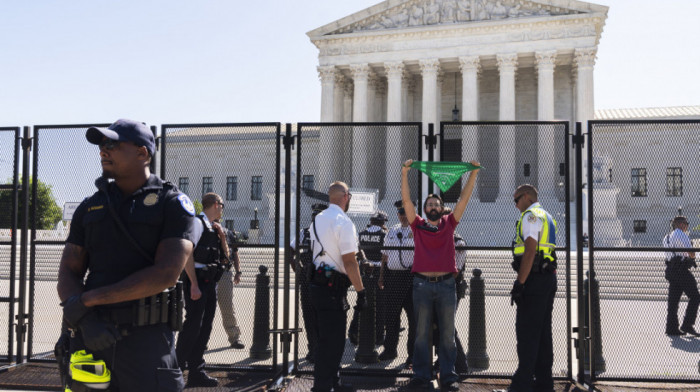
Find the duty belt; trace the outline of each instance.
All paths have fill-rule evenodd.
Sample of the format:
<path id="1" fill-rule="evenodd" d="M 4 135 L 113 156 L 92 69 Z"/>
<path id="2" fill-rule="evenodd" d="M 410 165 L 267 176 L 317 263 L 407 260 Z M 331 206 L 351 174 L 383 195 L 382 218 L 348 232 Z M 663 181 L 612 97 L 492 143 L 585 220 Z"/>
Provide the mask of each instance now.
<path id="1" fill-rule="evenodd" d="M 183 298 L 182 283 L 178 282 L 176 286 L 168 289 L 158 294 L 130 302 L 121 307 L 103 307 L 97 310 L 103 318 L 112 322 L 116 325 L 124 328 L 150 326 L 165 323 L 169 325 L 172 330 L 179 331 L 182 325 L 183 306 L 184 306 Z"/>

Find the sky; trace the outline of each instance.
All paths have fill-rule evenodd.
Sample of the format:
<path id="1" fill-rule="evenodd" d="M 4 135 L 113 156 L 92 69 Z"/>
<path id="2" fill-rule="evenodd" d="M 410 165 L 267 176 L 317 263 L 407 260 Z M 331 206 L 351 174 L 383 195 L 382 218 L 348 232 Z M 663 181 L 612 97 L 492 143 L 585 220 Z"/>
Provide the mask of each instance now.
<path id="1" fill-rule="evenodd" d="M 374 0 L 264 0 L 247 2 L 228 0 L 120 0 L 43 0 L 21 1 L 0 0 L 0 126 L 63 124 L 108 123 L 122 117 L 132 118 L 152 124 L 235 122 L 314 122 L 320 119 L 320 83 L 317 72 L 318 51 L 306 36 L 306 32 L 378 3 Z M 700 53 L 698 49 L 700 2 L 688 0 L 599 0 L 598 4 L 610 7 L 600 44 L 595 69 L 595 109 L 700 105 Z"/>

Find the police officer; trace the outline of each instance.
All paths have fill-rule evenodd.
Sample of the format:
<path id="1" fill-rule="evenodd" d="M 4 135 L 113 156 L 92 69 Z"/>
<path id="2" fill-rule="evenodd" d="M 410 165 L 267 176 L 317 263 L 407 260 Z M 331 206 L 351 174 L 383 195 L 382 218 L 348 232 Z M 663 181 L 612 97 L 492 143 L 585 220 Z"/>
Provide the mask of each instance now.
<path id="1" fill-rule="evenodd" d="M 315 217 L 309 230 L 312 240 L 312 256 L 315 270 L 312 270 L 311 282 L 309 287 L 312 305 L 317 314 L 320 351 L 316 352 L 316 361 L 314 369 L 314 385 L 311 391 L 322 392 L 347 390 L 347 386 L 341 385 L 338 373 L 345 345 L 345 336 L 347 317 L 346 313 L 349 308 L 346 296 L 349 285 L 353 285 L 357 293 L 355 309 L 360 310 L 366 306 L 366 297 L 356 256 L 358 250 L 355 226 L 345 213 L 348 209 L 351 197 L 348 187 L 345 183 L 338 181 L 331 184 L 328 191 L 330 204 L 328 209 L 320 213 Z"/>
<path id="2" fill-rule="evenodd" d="M 383 250 L 383 264 L 380 276 L 379 286 L 383 292 L 386 314 L 386 335 L 383 352 L 379 355 L 379 360 L 394 360 L 398 355 L 397 350 L 401 325 L 401 315 L 402 309 L 406 314 L 408 321 L 407 357 L 405 366 L 410 366 L 412 361 L 415 330 L 413 324 L 413 316 L 412 277 L 411 270 L 413 263 L 413 250 Z M 394 204 L 397 209 L 397 216 L 400 223 L 392 227 L 387 234 L 384 241 L 385 247 L 413 247 L 413 237 L 402 201 L 400 200 Z"/>
<path id="3" fill-rule="evenodd" d="M 175 355 L 173 314 L 169 314 L 170 322 L 165 322 L 159 317 L 155 320 L 148 318 L 138 319 L 144 309 L 138 306 L 140 301 L 160 299 L 156 306 L 168 305 L 178 299 L 171 295 L 165 301 L 160 293 L 175 284 L 198 238 L 194 224 L 194 207 L 191 201 L 173 185 L 150 173 L 149 166 L 155 151 L 154 135 L 143 123 L 122 119 L 106 128 L 89 128 L 86 133 L 87 141 L 99 145 L 103 174 L 96 182 L 99 191 L 83 201 L 76 210 L 60 263 L 57 290 L 62 303 L 64 320 L 76 333 L 71 346 L 74 351 L 85 348 L 97 360 L 103 360 L 111 372 L 110 391 L 181 391 L 185 385 Z"/>
<path id="4" fill-rule="evenodd" d="M 556 221 L 538 202 L 538 193 L 535 187 L 527 183 L 518 187 L 513 195 L 516 208 L 522 213 L 517 224 L 513 251 L 514 255 L 513 269 L 518 273 L 511 292 L 511 304 L 517 303 L 516 326 L 517 351 L 519 363 L 508 391 L 524 392 L 535 391 L 553 391 L 552 369 L 553 359 L 552 330 L 551 324 L 554 299 L 557 288 L 556 271 Z"/>
<path id="5" fill-rule="evenodd" d="M 382 259 L 381 247 L 383 246 L 385 237 L 388 230 L 385 224 L 388 218 L 385 212 L 379 210 L 370 217 L 370 223 L 367 228 L 359 233 L 359 246 L 363 251 L 365 258 L 361 263 L 360 268 L 363 279 L 363 285 L 368 286 L 377 287 L 381 269 Z M 384 342 L 384 296 L 376 289 L 375 324 L 375 344 L 381 346 Z M 351 343 L 357 345 L 359 334 L 359 312 L 354 311 L 348 332 Z"/>
<path id="6" fill-rule="evenodd" d="M 666 334 L 670 336 L 677 336 L 686 334 L 700 336 L 694 328 L 700 302 L 700 295 L 698 291 L 697 282 L 690 269 L 697 266 L 694 252 L 666 252 L 666 264 L 665 277 L 669 282 L 669 289 L 666 328 Z M 691 243 L 687 234 L 689 224 L 686 216 L 676 216 L 671 222 L 672 232 L 666 235 L 663 240 L 663 246 L 667 248 L 692 248 Z M 680 298 L 684 292 L 689 299 L 683 322 L 679 330 L 678 309 Z"/>
<path id="7" fill-rule="evenodd" d="M 307 354 L 305 358 L 309 363 L 314 363 L 316 350 L 318 346 L 318 339 L 317 320 L 315 312 L 311 305 L 309 295 L 309 281 L 305 272 L 308 268 L 312 268 L 311 237 L 308 227 L 302 229 L 299 234 L 298 241 L 292 240 L 290 247 L 292 253 L 299 251 L 298 263 L 292 262 L 291 266 L 296 275 L 296 280 L 299 284 L 301 308 L 307 340 Z M 312 218 L 322 211 L 329 207 L 325 204 L 321 203 L 312 204 Z"/>
<path id="8" fill-rule="evenodd" d="M 180 365 L 184 370 L 186 365 L 189 371 L 187 385 L 189 387 L 199 386 L 210 387 L 219 385 L 215 378 L 208 376 L 204 369 L 205 363 L 203 356 L 211 333 L 217 304 L 216 286 L 223 273 L 229 252 L 226 236 L 221 226 L 214 221 L 221 219 L 223 212 L 224 205 L 220 196 L 215 193 L 207 193 L 202 198 L 202 212 L 197 217 L 197 222 L 203 231 L 200 239 L 185 266 L 185 306 L 186 314 L 182 330 L 178 336 L 176 351 Z"/>
<path id="9" fill-rule="evenodd" d="M 222 227 L 225 234 L 229 250 L 228 258 L 230 262 L 226 267 L 220 280 L 216 287 L 218 304 L 224 329 L 227 335 L 230 346 L 235 349 L 243 349 L 245 346 L 240 339 L 241 331 L 236 316 L 235 307 L 233 301 L 233 286 L 239 284 L 242 276 L 237 244 L 238 240 L 235 231 Z M 235 272 L 232 272 L 231 266 Z"/>

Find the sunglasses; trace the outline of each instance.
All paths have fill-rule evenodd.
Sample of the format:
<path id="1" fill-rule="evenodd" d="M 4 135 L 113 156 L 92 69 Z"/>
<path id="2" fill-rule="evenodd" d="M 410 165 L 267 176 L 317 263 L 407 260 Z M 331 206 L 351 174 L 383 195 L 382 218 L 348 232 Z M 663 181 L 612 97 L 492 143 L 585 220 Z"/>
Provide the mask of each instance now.
<path id="1" fill-rule="evenodd" d="M 514 202 L 516 205 L 519 201 L 524 195 L 525 194 L 521 194 L 521 195 L 515 198 L 514 197 Z"/>
<path id="2" fill-rule="evenodd" d="M 217 204 L 221 206 L 223 209 L 225 207 L 224 203 L 220 202 L 217 202 Z"/>
<path id="3" fill-rule="evenodd" d="M 110 139 L 106 139 L 99 143 L 99 148 L 104 150 L 111 151 L 115 149 L 122 142 L 115 140 Z"/>

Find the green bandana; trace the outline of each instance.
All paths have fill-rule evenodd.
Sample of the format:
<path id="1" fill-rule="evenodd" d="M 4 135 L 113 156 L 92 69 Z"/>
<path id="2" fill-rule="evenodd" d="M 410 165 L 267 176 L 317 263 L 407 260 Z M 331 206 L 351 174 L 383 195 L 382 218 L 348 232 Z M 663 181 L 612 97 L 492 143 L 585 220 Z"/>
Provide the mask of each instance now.
<path id="1" fill-rule="evenodd" d="M 414 161 L 410 166 L 426 174 L 444 193 L 448 190 L 458 181 L 462 174 L 475 169 L 481 169 L 481 166 L 475 166 L 469 163 L 459 162 L 440 162 Z"/>

